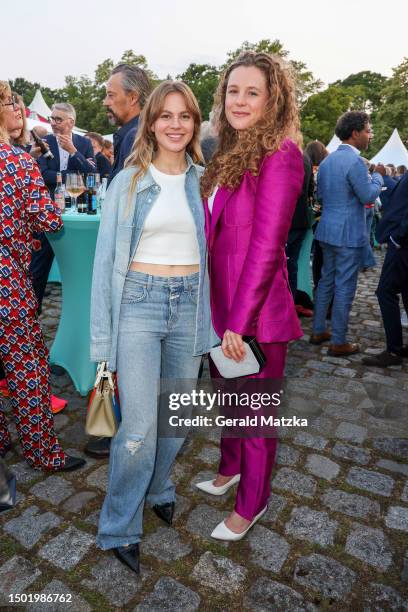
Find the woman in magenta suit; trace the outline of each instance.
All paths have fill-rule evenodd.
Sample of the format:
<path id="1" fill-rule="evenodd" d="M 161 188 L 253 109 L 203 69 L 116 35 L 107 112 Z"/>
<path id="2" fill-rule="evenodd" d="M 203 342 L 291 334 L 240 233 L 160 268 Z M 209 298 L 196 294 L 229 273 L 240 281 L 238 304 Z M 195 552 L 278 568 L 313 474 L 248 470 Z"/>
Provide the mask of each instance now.
<path id="1" fill-rule="evenodd" d="M 202 178 L 202 190 L 205 203 L 206 227 L 208 243 L 212 317 L 215 330 L 221 339 L 225 357 L 239 361 L 245 355 L 242 335 L 256 336 L 267 358 L 267 364 L 258 377 L 273 379 L 283 378 L 288 341 L 302 337 L 288 282 L 285 252 L 285 245 L 296 203 L 301 191 L 304 173 L 299 122 L 294 83 L 288 66 L 279 58 L 264 53 L 244 52 L 226 71 L 221 79 L 215 99 L 215 110 L 219 126 L 219 145 Z M 215 539 L 240 540 L 266 510 L 270 491 L 270 478 L 278 444 L 275 438 L 222 438 L 219 474 L 215 480 L 197 484 L 198 488 L 219 496 L 239 481 L 235 509 L 211 534 Z M 210 364 L 212 376 L 219 376 L 214 364 Z"/>

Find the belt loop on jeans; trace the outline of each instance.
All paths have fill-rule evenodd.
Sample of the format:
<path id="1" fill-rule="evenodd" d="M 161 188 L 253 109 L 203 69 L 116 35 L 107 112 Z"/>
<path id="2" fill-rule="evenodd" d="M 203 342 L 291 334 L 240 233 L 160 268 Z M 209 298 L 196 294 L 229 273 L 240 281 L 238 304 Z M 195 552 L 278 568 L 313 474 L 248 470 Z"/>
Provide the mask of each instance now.
<path id="1" fill-rule="evenodd" d="M 151 275 L 147 275 L 146 288 L 149 293 L 151 289 L 153 284 L 153 276 Z"/>
<path id="2" fill-rule="evenodd" d="M 187 276 L 183 276 L 183 281 L 184 291 L 191 291 L 191 283 L 188 277 Z"/>

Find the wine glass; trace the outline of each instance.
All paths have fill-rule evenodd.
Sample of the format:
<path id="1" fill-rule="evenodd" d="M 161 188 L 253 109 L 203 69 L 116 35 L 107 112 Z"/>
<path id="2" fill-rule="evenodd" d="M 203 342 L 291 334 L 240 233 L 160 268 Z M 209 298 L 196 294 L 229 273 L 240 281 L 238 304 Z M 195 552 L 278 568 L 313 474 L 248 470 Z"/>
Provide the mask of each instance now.
<path id="1" fill-rule="evenodd" d="M 71 173 L 66 175 L 66 190 L 71 197 L 72 200 L 71 209 L 73 212 L 77 212 L 77 197 L 85 191 L 85 187 L 82 175 L 77 173 Z"/>

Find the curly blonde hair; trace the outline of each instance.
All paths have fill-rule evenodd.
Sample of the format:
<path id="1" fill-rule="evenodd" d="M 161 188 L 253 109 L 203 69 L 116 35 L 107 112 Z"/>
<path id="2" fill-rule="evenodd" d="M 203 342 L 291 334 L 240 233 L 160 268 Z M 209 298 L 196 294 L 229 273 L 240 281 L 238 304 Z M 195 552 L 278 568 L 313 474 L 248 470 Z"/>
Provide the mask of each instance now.
<path id="1" fill-rule="evenodd" d="M 302 141 L 298 108 L 295 95 L 296 91 L 295 82 L 291 67 L 282 58 L 261 52 L 247 51 L 242 53 L 226 70 L 222 76 L 215 95 L 213 111 L 217 119 L 219 139 L 218 147 L 205 172 L 201 181 L 202 197 L 209 197 L 217 184 L 234 189 L 238 187 L 245 171 L 249 170 L 254 176 L 258 175 L 262 158 L 278 150 L 285 139 L 290 138 L 301 148 Z M 252 127 L 244 131 L 239 132 L 230 125 L 225 115 L 225 103 L 228 81 L 232 71 L 239 67 L 257 67 L 265 77 L 268 94 L 268 99 L 263 117 Z"/>
<path id="2" fill-rule="evenodd" d="M 9 143 L 9 136 L 7 131 L 5 128 L 4 108 L 3 104 L 7 98 L 11 96 L 11 90 L 8 82 L 4 81 L 0 81 L 0 142 L 4 142 Z"/>
<path id="3" fill-rule="evenodd" d="M 142 111 L 140 118 L 141 119 L 137 135 L 130 154 L 125 161 L 125 167 L 131 167 L 135 168 L 135 172 L 131 180 L 129 191 L 129 198 L 131 198 L 135 190 L 138 179 L 142 177 L 147 171 L 152 161 L 157 150 L 157 141 L 152 126 L 159 117 L 164 107 L 166 96 L 172 93 L 178 93 L 182 95 L 185 101 L 187 109 L 192 115 L 194 122 L 194 130 L 192 139 L 187 146 L 187 152 L 192 158 L 195 163 L 202 163 L 203 159 L 200 144 L 200 134 L 201 116 L 198 103 L 191 89 L 184 82 L 167 80 L 159 84 L 150 95 Z"/>

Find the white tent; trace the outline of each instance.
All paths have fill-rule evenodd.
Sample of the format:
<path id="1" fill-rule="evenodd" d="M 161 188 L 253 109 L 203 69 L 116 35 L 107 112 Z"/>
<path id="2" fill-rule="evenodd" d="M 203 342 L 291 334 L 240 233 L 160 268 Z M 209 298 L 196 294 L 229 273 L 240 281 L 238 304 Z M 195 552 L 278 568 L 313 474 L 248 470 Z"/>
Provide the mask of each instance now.
<path id="1" fill-rule="evenodd" d="M 371 160 L 372 163 L 394 164 L 395 166 L 402 165 L 408 166 L 408 152 L 399 135 L 397 128 L 395 128 L 391 136 L 387 142 L 383 147 Z"/>
<path id="2" fill-rule="evenodd" d="M 27 118 L 27 127 L 30 131 L 37 126 L 41 126 L 46 128 L 48 133 L 52 133 L 52 132 L 50 124 L 42 121 L 34 120 L 36 119 Z"/>
<path id="3" fill-rule="evenodd" d="M 35 119 L 41 117 L 48 120 L 51 114 L 51 110 L 46 103 L 39 88 L 35 94 L 34 98 L 28 108 L 30 112 L 30 118 Z"/>
<path id="4" fill-rule="evenodd" d="M 39 88 L 36 92 L 31 104 L 27 107 L 30 112 L 29 119 L 35 121 L 37 125 L 44 125 L 50 133 L 51 131 L 51 126 L 47 123 L 41 120 L 40 118 L 46 119 L 48 121 L 52 111 L 48 106 L 45 101 Z M 88 131 L 75 126 L 73 132 L 81 135 L 86 133 Z"/>
<path id="5" fill-rule="evenodd" d="M 341 144 L 341 140 L 334 134 L 331 140 L 326 147 L 326 148 L 330 154 L 331 153 L 337 150 L 338 146 Z"/>

